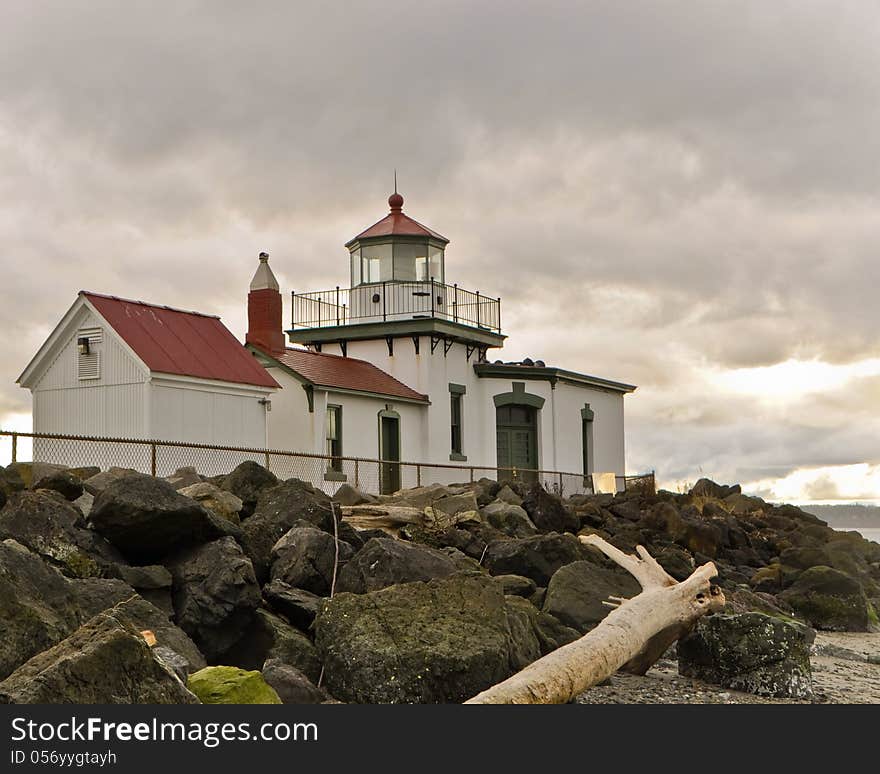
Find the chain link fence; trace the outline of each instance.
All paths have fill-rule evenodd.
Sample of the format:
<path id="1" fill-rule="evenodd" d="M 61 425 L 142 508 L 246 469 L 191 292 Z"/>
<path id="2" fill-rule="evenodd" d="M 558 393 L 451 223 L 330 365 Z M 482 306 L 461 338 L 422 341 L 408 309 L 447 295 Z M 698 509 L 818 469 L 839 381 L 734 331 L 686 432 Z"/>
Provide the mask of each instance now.
<path id="1" fill-rule="evenodd" d="M 332 495 L 342 483 L 347 483 L 366 493 L 377 494 L 435 484 L 465 484 L 484 478 L 500 481 L 540 482 L 546 490 L 562 496 L 595 493 L 592 476 L 577 473 L 490 467 L 386 461 L 376 459 L 328 456 L 298 452 L 165 441 L 13 432 L 0 430 L 0 459 L 10 459 L 13 463 L 24 460 L 68 467 L 128 468 L 156 476 L 169 476 L 181 467 L 193 467 L 200 475 L 213 476 L 227 474 L 244 461 L 252 461 L 264 466 L 280 479 L 299 478 Z M 616 477 L 617 492 L 640 490 L 653 494 L 655 488 L 654 472 L 645 475 Z"/>

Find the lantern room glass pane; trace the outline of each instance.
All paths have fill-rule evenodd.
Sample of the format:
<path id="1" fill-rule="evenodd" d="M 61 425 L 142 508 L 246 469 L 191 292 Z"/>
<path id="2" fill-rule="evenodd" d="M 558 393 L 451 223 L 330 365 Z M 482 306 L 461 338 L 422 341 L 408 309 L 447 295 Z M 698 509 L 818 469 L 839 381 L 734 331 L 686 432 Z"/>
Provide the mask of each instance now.
<path id="1" fill-rule="evenodd" d="M 362 247 L 362 283 L 373 283 L 393 280 L 392 244 L 382 244 Z"/>
<path id="2" fill-rule="evenodd" d="M 426 280 L 431 277 L 420 276 L 420 265 L 422 274 L 424 274 L 428 256 L 428 248 L 427 243 L 395 243 L 394 248 L 394 280 L 407 281 Z"/>
<path id="3" fill-rule="evenodd" d="M 355 250 L 351 252 L 351 286 L 354 287 L 361 284 L 361 257 L 360 250 Z"/>
<path id="4" fill-rule="evenodd" d="M 431 247 L 429 258 L 429 280 L 432 276 L 438 283 L 444 283 L 444 271 L 443 250 L 435 247 Z"/>

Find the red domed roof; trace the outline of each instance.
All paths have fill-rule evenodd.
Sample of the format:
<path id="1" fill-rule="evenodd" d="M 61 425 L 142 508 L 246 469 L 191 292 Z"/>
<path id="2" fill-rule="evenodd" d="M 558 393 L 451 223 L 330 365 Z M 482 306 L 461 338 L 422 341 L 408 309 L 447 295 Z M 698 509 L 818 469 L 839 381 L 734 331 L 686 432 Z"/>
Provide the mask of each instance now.
<path id="1" fill-rule="evenodd" d="M 346 247 L 350 247 L 354 243 L 360 240 L 370 238 L 397 235 L 429 237 L 448 244 L 449 240 L 441 235 L 404 214 L 402 210 L 404 198 L 396 191 L 387 199 L 391 212 L 382 219 L 346 243 Z"/>

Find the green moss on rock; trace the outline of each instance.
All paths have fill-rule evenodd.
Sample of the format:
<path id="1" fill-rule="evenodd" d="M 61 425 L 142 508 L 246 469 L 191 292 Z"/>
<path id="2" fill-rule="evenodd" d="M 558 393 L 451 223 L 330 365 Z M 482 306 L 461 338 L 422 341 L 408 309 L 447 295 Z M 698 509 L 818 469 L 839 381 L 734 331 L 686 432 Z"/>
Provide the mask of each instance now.
<path id="1" fill-rule="evenodd" d="M 236 667 L 224 666 L 209 666 L 191 675 L 187 683 L 188 688 L 205 704 L 282 704 L 275 690 L 267 684 L 259 671 L 247 671 Z"/>

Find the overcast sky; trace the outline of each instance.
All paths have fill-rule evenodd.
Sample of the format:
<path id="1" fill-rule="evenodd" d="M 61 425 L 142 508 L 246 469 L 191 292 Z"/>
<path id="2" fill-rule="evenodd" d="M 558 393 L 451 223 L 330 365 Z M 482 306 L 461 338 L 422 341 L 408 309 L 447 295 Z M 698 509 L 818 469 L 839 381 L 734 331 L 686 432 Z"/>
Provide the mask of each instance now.
<path id="1" fill-rule="evenodd" d="M 526 357 L 640 386 L 627 400 L 627 458 L 631 472 L 654 468 L 671 489 L 705 474 L 785 499 L 880 498 L 880 6 L 877 2 L 793 0 L 546 2 L 343 3 L 95 0 L 0 2 L 0 330 L 0 426 L 29 424 L 30 396 L 13 382 L 81 288 L 220 314 L 234 333 L 244 336 L 246 291 L 260 250 L 268 250 L 283 291 L 321 289 L 348 282 L 344 242 L 386 213 L 394 166 L 409 214 L 449 237 L 447 279 L 501 298 L 508 347 L 494 357 Z"/>

